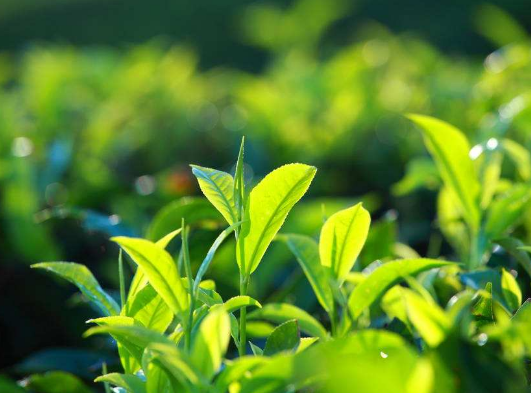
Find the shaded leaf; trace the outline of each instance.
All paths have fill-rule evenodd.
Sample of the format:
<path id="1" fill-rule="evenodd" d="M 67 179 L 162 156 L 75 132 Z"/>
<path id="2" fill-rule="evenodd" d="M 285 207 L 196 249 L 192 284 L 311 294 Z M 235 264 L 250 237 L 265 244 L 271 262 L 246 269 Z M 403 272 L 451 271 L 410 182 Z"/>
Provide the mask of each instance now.
<path id="1" fill-rule="evenodd" d="M 95 382 L 107 382 L 111 384 L 125 389 L 131 393 L 146 393 L 145 382 L 137 376 L 128 374 L 111 373 L 109 374 L 103 375 L 95 379 Z"/>
<path id="2" fill-rule="evenodd" d="M 283 323 L 276 328 L 275 329 L 268 338 L 263 353 L 268 357 L 283 351 L 291 351 L 296 349 L 300 341 L 300 334 L 297 321 L 295 319 Z"/>

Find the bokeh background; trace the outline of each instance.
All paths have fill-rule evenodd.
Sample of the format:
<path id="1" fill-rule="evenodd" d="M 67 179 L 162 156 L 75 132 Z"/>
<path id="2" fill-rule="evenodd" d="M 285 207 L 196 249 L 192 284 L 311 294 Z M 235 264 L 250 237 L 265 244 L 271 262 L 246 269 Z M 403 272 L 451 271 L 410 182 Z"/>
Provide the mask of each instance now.
<path id="1" fill-rule="evenodd" d="M 461 128 L 475 144 L 505 134 L 530 148 L 531 51 L 529 35 L 531 14 L 528 0 L 466 1 L 395 1 L 301 0 L 289 1 L 77 0 L 1 0 L 0 15 L 0 371 L 16 377 L 52 369 L 66 369 L 90 380 L 99 370 L 92 367 L 105 356 L 112 365 L 112 350 L 107 343 L 82 339 L 86 320 L 95 315 L 71 286 L 28 268 L 33 263 L 59 259 L 87 264 L 105 288 L 118 288 L 117 249 L 108 240 L 111 235 L 157 236 L 152 221 L 181 204 L 194 203 L 180 198 L 200 194 L 187 164 L 194 163 L 232 171 L 242 135 L 246 136 L 247 177 L 251 184 L 282 163 L 299 161 L 315 165 L 320 169 L 308 197 L 293 213 L 285 230 L 314 234 L 327 213 L 360 198 L 372 212 L 378 235 L 407 244 L 424 256 L 451 252 L 434 223 L 435 197 L 439 179 L 415 129 L 401 114 L 413 111 L 436 116 Z M 311 308 L 310 291 L 283 247 L 274 246 L 252 289 L 258 299 L 286 299 Z M 231 293 L 235 287 L 230 272 L 235 266 L 229 251 L 221 254 L 211 275 L 217 279 L 223 293 Z M 386 245 L 369 243 L 359 266 L 393 252 Z M 215 231 L 196 232 L 191 241 L 199 262 L 205 245 L 215 236 Z M 179 225 L 179 221 L 166 218 L 165 229 Z"/>

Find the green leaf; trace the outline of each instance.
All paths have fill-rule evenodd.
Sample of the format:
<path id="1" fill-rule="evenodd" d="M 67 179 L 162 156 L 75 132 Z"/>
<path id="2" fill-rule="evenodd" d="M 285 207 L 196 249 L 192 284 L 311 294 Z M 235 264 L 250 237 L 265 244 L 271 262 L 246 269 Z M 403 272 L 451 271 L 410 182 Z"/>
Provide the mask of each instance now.
<path id="1" fill-rule="evenodd" d="M 129 291 L 128 298 L 134 297 L 138 291 L 145 287 L 148 282 L 149 281 L 139 265 L 135 274 L 132 281 Z M 157 241 L 156 244 L 162 248 L 165 249 L 172 240 L 181 232 L 182 228 L 179 228 L 169 233 Z"/>
<path id="2" fill-rule="evenodd" d="M 502 146 L 504 150 L 507 154 L 509 158 L 513 161 L 520 176 L 522 180 L 527 181 L 531 179 L 531 155 L 527 149 L 521 145 L 509 139 L 504 139 L 502 142 Z"/>
<path id="3" fill-rule="evenodd" d="M 269 245 L 284 222 L 290 210 L 295 204 L 306 192 L 316 172 L 316 168 L 302 164 L 289 164 L 281 167 L 268 174 L 250 193 L 246 215 L 246 220 L 242 225 L 240 236 L 238 240 L 239 246 L 243 251 L 243 255 L 237 254 L 240 270 L 246 275 L 250 275 L 258 266 Z"/>
<path id="4" fill-rule="evenodd" d="M 311 336 L 322 338 L 326 337 L 327 333 L 323 326 L 318 321 L 305 311 L 293 305 L 284 303 L 270 303 L 248 314 L 247 318 L 251 320 L 256 319 L 261 319 L 275 323 L 283 323 L 293 319 L 297 319 L 301 331 Z"/>
<path id="5" fill-rule="evenodd" d="M 245 196 L 244 161 L 244 151 L 245 137 L 242 137 L 240 148 L 236 165 L 234 181 L 234 190 L 233 192 L 234 196 L 237 215 L 238 219 L 242 220 L 243 216 L 243 212 L 245 205 Z"/>
<path id="6" fill-rule="evenodd" d="M 81 292 L 91 301 L 95 303 L 99 307 L 103 314 L 108 316 L 120 314 L 120 308 L 114 299 L 103 290 L 95 278 L 86 266 L 75 263 L 63 262 L 45 262 L 32 265 L 31 268 L 43 269 L 54 273 L 67 280 L 78 287 Z"/>
<path id="7" fill-rule="evenodd" d="M 183 384 L 190 386 L 200 386 L 200 384 L 206 384 L 206 382 L 191 365 L 191 360 L 172 343 L 151 343 L 146 349 L 145 357 L 142 364 L 147 364 L 155 361 L 158 364 L 165 370 L 168 375 L 176 379 Z"/>
<path id="8" fill-rule="evenodd" d="M 463 220 L 463 217 L 459 207 L 459 203 L 456 199 L 454 195 L 447 187 L 443 187 L 440 191 L 437 200 L 437 218 L 441 231 L 447 240 L 463 259 L 469 257 L 470 238 L 469 233 Z"/>
<path id="9" fill-rule="evenodd" d="M 137 361 L 141 364 L 144 350 L 149 344 L 157 343 L 175 345 L 169 338 L 157 332 L 138 325 L 126 325 L 116 320 L 116 324 L 109 324 L 109 318 L 124 319 L 127 317 L 107 317 L 107 321 L 100 318 L 92 321 L 103 325 L 101 326 L 91 328 L 85 332 L 84 337 L 87 337 L 98 334 L 109 334 L 113 336 L 115 340 L 124 346 Z"/>
<path id="10" fill-rule="evenodd" d="M 501 283 L 503 296 L 510 310 L 514 312 L 520 307 L 522 300 L 522 294 L 517 282 L 513 275 L 502 268 L 502 274 Z"/>
<path id="11" fill-rule="evenodd" d="M 405 259 L 388 262 L 382 265 L 375 270 L 362 282 L 354 288 L 348 300 L 348 304 L 351 316 L 355 320 L 360 316 L 362 311 L 368 307 L 386 292 L 386 290 L 406 277 L 415 275 L 423 271 L 451 264 L 450 263 L 432 259 L 424 259 Z"/>
<path id="12" fill-rule="evenodd" d="M 333 297 L 328 280 L 328 274 L 321 264 L 319 256 L 319 251 L 318 244 L 310 237 L 304 235 L 290 234 L 277 235 L 278 240 L 284 241 L 296 258 L 311 285 L 318 300 L 325 310 L 330 313 L 333 307 Z"/>
<path id="13" fill-rule="evenodd" d="M 471 313 L 476 321 L 479 327 L 481 327 L 494 321 L 493 303 L 492 294 L 492 283 L 488 282 L 484 290 L 478 291 L 477 299 L 475 303 L 472 307 Z"/>
<path id="14" fill-rule="evenodd" d="M 230 390 L 227 388 L 233 383 L 239 381 L 252 372 L 252 371 L 270 360 L 271 359 L 261 356 L 244 356 L 238 358 L 233 361 L 226 361 L 226 366 L 216 379 L 215 386 L 217 393 L 224 393 Z"/>
<path id="15" fill-rule="evenodd" d="M 297 348 L 296 352 L 299 353 L 303 351 L 311 346 L 318 341 L 319 341 L 319 338 L 317 337 L 302 337 L 304 338 L 300 338 L 300 342 L 298 347 Z"/>
<path id="16" fill-rule="evenodd" d="M 342 283 L 352 268 L 366 240 L 368 234 L 370 223 L 370 214 L 363 208 L 361 202 L 352 207 L 338 212 L 331 216 L 325 223 L 321 231 L 319 246 L 319 253 L 322 265 L 330 268 L 334 276 Z"/>
<path id="17" fill-rule="evenodd" d="M 502 247 L 511 255 L 512 255 L 527 273 L 531 278 L 531 259 L 528 252 L 531 252 L 531 248 L 524 246 L 523 242 L 516 238 L 510 237 L 499 239 L 495 239 L 494 242 L 498 244 Z"/>
<path id="18" fill-rule="evenodd" d="M 300 343 L 300 334 L 297 320 L 294 319 L 286 322 L 278 326 L 271 334 L 268 338 L 263 353 L 268 357 L 283 351 L 294 351 Z"/>
<path id="19" fill-rule="evenodd" d="M 70 393 L 74 392 L 79 393 L 92 393 L 91 391 L 80 379 L 73 375 L 62 371 L 55 371 L 42 374 L 36 374 L 29 377 L 25 380 L 26 384 L 25 386 L 32 391 L 43 393 Z"/>
<path id="20" fill-rule="evenodd" d="M 201 190 L 206 197 L 223 216 L 230 225 L 238 221 L 238 215 L 236 209 L 234 198 L 234 180 L 232 176 L 225 172 L 209 168 L 191 165 L 193 174 L 197 177 Z"/>
<path id="21" fill-rule="evenodd" d="M 230 339 L 230 321 L 228 313 L 222 307 L 218 306 L 213 308 L 201 323 L 193 341 L 193 349 L 191 353 L 191 359 L 192 363 L 207 379 L 211 379 L 221 366 L 222 360 L 226 352 Z"/>
<path id="22" fill-rule="evenodd" d="M 420 335 L 429 346 L 436 347 L 444 340 L 448 333 L 451 325 L 450 321 L 441 308 L 435 302 L 429 302 L 417 293 L 405 288 L 400 289 L 405 302 L 407 313 L 409 319 Z"/>
<path id="23" fill-rule="evenodd" d="M 95 382 L 107 382 L 116 386 L 121 387 L 125 389 L 131 393 L 146 393 L 145 382 L 141 379 L 135 375 L 114 373 L 103 375 L 95 379 Z"/>
<path id="24" fill-rule="evenodd" d="M 262 306 L 258 301 L 248 296 L 237 296 L 228 300 L 223 304 L 223 308 L 229 313 L 231 313 L 243 307 L 247 307 L 252 306 L 256 307 L 261 308 Z"/>
<path id="25" fill-rule="evenodd" d="M 492 239 L 500 237 L 512 226 L 516 225 L 520 220 L 531 199 L 531 188 L 527 185 L 520 184 L 513 187 L 505 194 L 499 197 L 492 202 L 488 212 L 485 228 L 486 234 Z"/>
<path id="26" fill-rule="evenodd" d="M 437 119 L 427 116 L 411 114 L 406 116 L 422 129 L 425 143 L 435 161 L 445 185 L 455 196 L 456 200 L 459 201 L 462 213 L 473 232 L 478 229 L 480 220 L 480 212 L 478 206 L 478 198 L 480 187 L 477 175 L 472 161 L 469 157 L 470 146 L 468 140 L 461 131 L 449 124 Z"/>
<path id="27" fill-rule="evenodd" d="M 1 392 L 12 393 L 26 393 L 28 392 L 16 383 L 3 376 L 0 376 L 0 390 Z"/>
<path id="28" fill-rule="evenodd" d="M 263 354 L 263 349 L 254 344 L 250 341 L 249 340 L 249 344 L 252 351 L 255 356 L 262 356 Z"/>
<path id="29" fill-rule="evenodd" d="M 120 237 L 115 237 L 111 239 L 119 244 L 142 269 L 148 278 L 149 282 L 170 308 L 174 314 L 178 315 L 183 313 L 189 308 L 189 301 L 188 294 L 177 271 L 177 267 L 171 256 L 163 249 L 154 243 L 147 240 L 134 238 Z"/>
<path id="30" fill-rule="evenodd" d="M 122 311 L 122 315 L 133 318 L 141 323 L 145 327 L 162 333 L 166 331 L 173 318 L 173 314 L 166 303 L 164 301 L 157 293 L 152 286 L 149 284 L 142 289 L 132 298 L 129 299 Z"/>

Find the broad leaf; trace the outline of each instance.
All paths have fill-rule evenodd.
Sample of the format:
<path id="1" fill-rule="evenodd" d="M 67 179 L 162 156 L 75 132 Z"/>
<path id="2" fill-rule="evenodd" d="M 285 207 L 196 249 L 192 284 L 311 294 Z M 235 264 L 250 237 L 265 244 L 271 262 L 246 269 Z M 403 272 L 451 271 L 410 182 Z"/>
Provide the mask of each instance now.
<path id="1" fill-rule="evenodd" d="M 119 314 L 120 308 L 113 298 L 102 289 L 98 282 L 86 266 L 75 263 L 63 262 L 45 262 L 32 265 L 33 268 L 43 269 L 54 273 L 67 280 L 77 286 L 84 295 L 98 306 L 104 315 L 110 316 Z"/>
<path id="2" fill-rule="evenodd" d="M 370 224 L 370 216 L 367 210 L 363 208 L 361 202 L 354 206 L 336 213 L 327 220 L 322 228 L 320 237 L 319 248 L 319 253 L 322 265 L 330 268 L 335 278 L 342 282 L 345 278 L 352 268 L 366 240 Z"/>
<path id="3" fill-rule="evenodd" d="M 230 321 L 228 313 L 222 307 L 218 306 L 213 308 L 201 323 L 199 329 L 194 338 L 193 347 L 191 354 L 191 362 L 200 373 L 210 380 L 220 367 L 228 346 L 230 338 Z"/>
<path id="4" fill-rule="evenodd" d="M 258 356 L 244 356 L 238 358 L 233 361 L 226 361 L 226 366 L 216 379 L 215 386 L 215 391 L 218 393 L 224 393 L 228 391 L 228 387 L 233 383 L 239 381 L 247 375 L 252 374 L 252 371 L 270 360 L 269 358 Z"/>
<path id="5" fill-rule="evenodd" d="M 478 204 L 478 198 L 480 187 L 476 172 L 472 161 L 469 157 L 470 145 L 464 134 L 459 130 L 451 125 L 435 118 L 421 115 L 409 115 L 408 117 L 422 129 L 425 143 L 435 161 L 446 187 L 454 194 L 456 199 L 460 202 L 462 213 L 471 228 L 475 231 L 479 228 L 480 215 Z"/>
<path id="6" fill-rule="evenodd" d="M 429 269 L 445 266 L 450 264 L 450 263 L 432 259 L 404 259 L 389 262 L 382 265 L 370 274 L 367 278 L 354 288 L 348 300 L 348 304 L 351 315 L 354 320 L 360 316 L 362 311 L 368 307 L 386 292 L 386 290 L 408 276 L 412 276 Z"/>
<path id="7" fill-rule="evenodd" d="M 230 225 L 238 221 L 238 215 L 236 209 L 234 198 L 234 180 L 232 176 L 225 172 L 209 168 L 191 165 L 193 174 L 196 176 L 201 190 L 206 197 L 223 216 Z"/>
<path id="8" fill-rule="evenodd" d="M 327 272 L 321 264 L 319 256 L 319 248 L 317 243 L 311 238 L 307 236 L 294 234 L 277 235 L 278 239 L 284 241 L 295 256 L 311 285 L 318 300 L 324 309 L 329 313 L 333 310 L 333 297 L 328 280 L 328 276 Z"/>
<path id="9" fill-rule="evenodd" d="M 290 320 L 278 326 L 271 334 L 268 338 L 263 352 L 267 357 L 283 351 L 292 351 L 296 349 L 300 342 L 300 335 L 297 320 Z"/>
<path id="10" fill-rule="evenodd" d="M 326 337 L 327 333 L 323 326 L 318 321 L 305 311 L 293 305 L 282 303 L 271 303 L 264 306 L 260 309 L 258 309 L 247 315 L 248 319 L 262 319 L 276 323 L 283 323 L 293 319 L 297 319 L 301 331 L 311 336 L 322 338 Z"/>
<path id="11" fill-rule="evenodd" d="M 531 179 L 531 154 L 526 148 L 519 144 L 509 139 L 504 139 L 502 142 L 502 147 L 507 154 L 508 157 L 513 161 L 520 176 L 522 180 L 527 181 Z"/>
<path id="12" fill-rule="evenodd" d="M 157 292 L 176 315 L 180 314 L 187 310 L 189 306 L 189 301 L 188 294 L 182 283 L 181 279 L 178 273 L 176 265 L 171 256 L 163 249 L 154 243 L 143 239 L 120 237 L 116 237 L 111 239 L 119 244 L 143 270 L 150 283 Z"/>
<path id="13" fill-rule="evenodd" d="M 237 253 L 237 258 L 240 269 L 244 274 L 249 275 L 257 268 L 266 250 L 276 234 L 283 224 L 289 212 L 294 205 L 306 192 L 316 172 L 316 168 L 302 164 L 289 164 L 281 167 L 268 174 L 250 193 L 245 221 L 243 224 L 238 242 L 239 249 L 244 251 Z"/>
<path id="14" fill-rule="evenodd" d="M 484 290 L 478 291 L 477 299 L 475 303 L 472 307 L 471 312 L 479 327 L 481 327 L 494 321 L 493 303 L 492 294 L 492 283 L 488 282 Z"/>
<path id="15" fill-rule="evenodd" d="M 118 387 L 124 388 L 130 393 L 146 393 L 145 383 L 142 379 L 135 375 L 114 373 L 103 375 L 95 379 L 95 382 L 107 382 Z"/>

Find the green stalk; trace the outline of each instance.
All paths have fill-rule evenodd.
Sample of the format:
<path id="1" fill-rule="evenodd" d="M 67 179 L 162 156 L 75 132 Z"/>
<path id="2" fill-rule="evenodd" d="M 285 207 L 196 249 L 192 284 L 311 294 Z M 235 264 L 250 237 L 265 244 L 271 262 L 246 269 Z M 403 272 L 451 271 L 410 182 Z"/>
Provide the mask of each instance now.
<path id="1" fill-rule="evenodd" d="M 126 301 L 125 288 L 125 283 L 123 267 L 123 260 L 122 249 L 120 249 L 119 254 L 118 262 L 119 278 L 120 292 L 121 306 L 122 310 L 124 306 Z"/>
<path id="2" fill-rule="evenodd" d="M 246 340 L 247 342 L 246 335 L 246 307 L 242 307 L 240 311 L 240 321 L 239 348 L 239 356 L 241 357 L 246 355 Z M 249 282 L 248 277 L 246 277 L 240 273 L 240 295 L 243 296 L 247 295 L 247 291 Z"/>
<path id="3" fill-rule="evenodd" d="M 331 329 L 332 337 L 336 337 L 337 333 L 337 326 L 338 316 L 337 307 L 334 301 L 333 303 L 331 312 L 329 315 L 331 323 Z"/>
<path id="4" fill-rule="evenodd" d="M 105 393 L 111 393 L 110 385 L 108 382 L 104 382 L 104 385 Z M 107 364 L 104 362 L 103 361 L 102 368 L 102 374 L 105 375 L 108 373 Z"/>
<path id="5" fill-rule="evenodd" d="M 194 287 L 188 246 L 188 228 L 184 224 L 184 218 L 182 221 L 182 244 L 183 260 L 186 273 L 188 280 L 189 291 L 190 297 L 190 308 L 187 322 L 185 328 L 185 345 L 188 351 L 192 350 L 191 349 L 191 341 L 193 322 L 193 317 L 195 305 L 194 291 L 193 288 Z"/>

